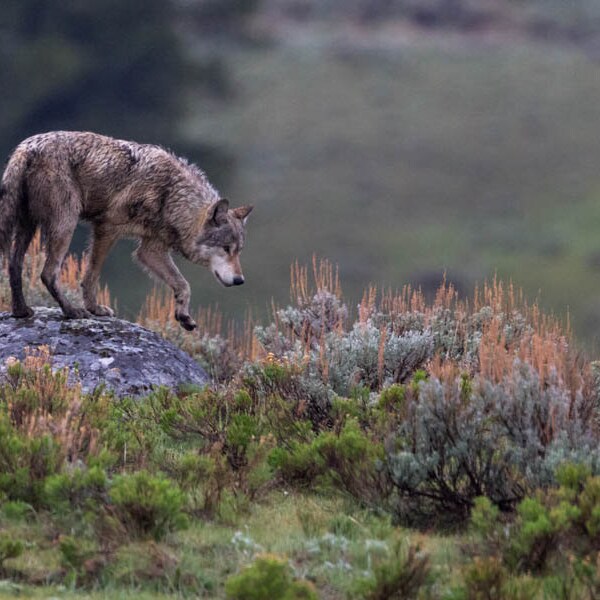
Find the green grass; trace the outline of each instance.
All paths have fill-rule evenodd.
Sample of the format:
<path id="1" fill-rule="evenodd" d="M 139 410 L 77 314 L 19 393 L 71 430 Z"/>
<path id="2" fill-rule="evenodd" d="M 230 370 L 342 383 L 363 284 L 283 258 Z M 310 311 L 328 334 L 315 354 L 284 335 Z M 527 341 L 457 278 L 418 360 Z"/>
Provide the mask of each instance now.
<path id="1" fill-rule="evenodd" d="M 265 356 L 238 369 L 229 383 L 175 394 L 163 388 L 144 398 L 119 400 L 99 393 L 83 398 L 47 366 L 29 368 L 18 362 L 9 367 L 0 397 L 0 595 L 79 598 L 180 597 L 225 598 L 227 586 L 238 578 L 258 579 L 269 564 L 295 584 L 313 587 L 324 600 L 383 599 L 395 588 L 407 597 L 421 585 L 421 596 L 438 600 L 461 597 L 499 574 L 512 586 L 549 542 L 540 515 L 552 514 L 552 535 L 563 533 L 536 572 L 534 584 L 566 585 L 577 576 L 578 590 L 586 583 L 575 571 L 596 550 L 594 532 L 587 533 L 588 515 L 595 515 L 600 501 L 600 478 L 594 478 L 598 387 L 591 364 L 572 353 L 552 324 L 544 325 L 519 302 L 508 312 L 499 283 L 481 305 L 458 302 L 422 306 L 411 316 L 397 303 L 391 308 L 372 306 L 373 316 L 383 324 L 340 327 L 334 303 L 313 302 L 288 309 L 320 340 L 321 348 L 308 349 L 303 337 L 297 352 L 278 355 L 279 338 L 262 334 Z M 479 507 L 475 523 L 490 522 L 489 530 L 468 528 L 469 505 L 481 493 L 492 495 L 504 512 Z M 442 358 L 425 362 L 418 344 L 398 352 L 399 340 L 421 339 L 421 321 L 427 322 L 427 356 Z M 571 487 L 556 489 L 553 459 L 563 456 L 575 461 L 562 475 Z M 539 509 L 526 523 L 516 505 L 522 494 Z M 541 534 L 530 548 L 521 538 L 530 520 Z M 398 364 L 411 371 L 403 384 L 390 385 Z M 330 407 L 316 411 L 328 391 L 349 396 L 335 398 Z M 565 236 L 576 226 L 586 230 L 575 215 L 564 223 Z M 568 397 L 591 411 L 569 411 Z M 547 402 L 551 419 L 561 430 L 552 432 L 545 416 Z M 499 375 L 488 367 L 495 359 L 503 370 Z M 279 313 L 281 335 L 285 330 L 285 312 Z M 389 323 L 409 328 L 396 335 Z M 478 425 L 474 428 L 457 426 L 466 419 Z M 370 597 L 358 589 L 378 590 Z M 600 578 L 593 568 L 587 579 Z M 341 348 L 344 361 L 334 359 Z"/>
<path id="2" fill-rule="evenodd" d="M 385 556 L 396 538 L 405 538 L 417 543 L 431 556 L 434 573 L 440 576 L 440 581 L 450 581 L 461 563 L 457 549 L 460 537 L 421 534 L 392 526 L 388 517 L 380 517 L 361 509 L 346 499 L 277 490 L 252 507 L 250 511 L 236 516 L 235 523 L 197 520 L 192 521 L 190 528 L 171 536 L 163 542 L 143 541 L 127 543 L 119 548 L 108 573 L 90 589 L 80 590 L 51 584 L 60 565 L 56 542 L 48 539 L 48 524 L 42 519 L 18 523 L 2 522 L 2 530 L 27 541 L 25 553 L 17 559 L 7 560 L 5 565 L 40 581 L 41 587 L 6 580 L 0 581 L 0 598 L 18 597 L 29 598 L 163 598 L 175 595 L 224 598 L 223 582 L 242 567 L 251 564 L 255 556 L 265 553 L 274 554 L 289 559 L 296 569 L 315 582 L 323 593 L 322 597 L 333 600 L 346 598 L 356 579 L 368 568 L 370 561 Z M 186 574 L 194 574 L 194 589 L 185 589 Z M 181 582 L 176 582 L 178 570 L 181 574 Z M 170 595 L 163 592 L 172 587 Z"/>

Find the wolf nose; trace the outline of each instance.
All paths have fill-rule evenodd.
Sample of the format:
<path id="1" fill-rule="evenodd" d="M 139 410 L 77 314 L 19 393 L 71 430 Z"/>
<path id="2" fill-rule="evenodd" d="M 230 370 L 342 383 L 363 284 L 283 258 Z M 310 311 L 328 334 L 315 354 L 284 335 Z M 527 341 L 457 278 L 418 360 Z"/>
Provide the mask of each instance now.
<path id="1" fill-rule="evenodd" d="M 244 280 L 245 281 L 243 276 L 235 276 L 233 280 L 233 284 L 236 285 L 240 285 L 244 284 Z"/>

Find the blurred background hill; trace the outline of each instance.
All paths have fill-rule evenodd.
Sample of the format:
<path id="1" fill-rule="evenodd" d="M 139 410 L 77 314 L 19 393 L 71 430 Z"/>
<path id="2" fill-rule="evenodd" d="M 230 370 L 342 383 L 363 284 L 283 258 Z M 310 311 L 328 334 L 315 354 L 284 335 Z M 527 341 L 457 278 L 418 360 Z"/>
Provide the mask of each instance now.
<path id="1" fill-rule="evenodd" d="M 465 292 L 496 273 L 523 287 L 530 298 L 540 297 L 544 307 L 563 315 L 568 309 L 575 329 L 591 347 L 597 347 L 600 317 L 600 3 L 595 0 L 205 0 L 87 1 L 5 0 L 0 18 L 0 151 L 4 157 L 25 136 L 51 129 L 86 129 L 121 137 L 163 144 L 197 162 L 232 204 L 255 203 L 243 260 L 247 283 L 242 289 L 224 290 L 202 268 L 182 263 L 197 304 L 218 304 L 228 316 L 242 315 L 249 307 L 265 311 L 271 299 L 287 301 L 289 264 L 294 260 L 309 261 L 314 252 L 337 263 L 346 297 L 354 304 L 369 281 L 394 288 L 410 283 L 431 292 L 444 275 Z M 110 257 L 103 274 L 124 318 L 135 316 L 152 284 L 128 258 L 134 244 L 122 241 Z M 75 251 L 85 248 L 84 227 L 75 241 Z"/>

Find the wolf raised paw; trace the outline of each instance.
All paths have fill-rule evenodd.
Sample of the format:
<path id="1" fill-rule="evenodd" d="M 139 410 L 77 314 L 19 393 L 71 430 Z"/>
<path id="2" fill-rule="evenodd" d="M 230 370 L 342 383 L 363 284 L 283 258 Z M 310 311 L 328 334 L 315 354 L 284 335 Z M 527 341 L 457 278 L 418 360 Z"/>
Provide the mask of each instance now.
<path id="1" fill-rule="evenodd" d="M 188 315 L 180 315 L 176 314 L 175 317 L 176 319 L 185 330 L 191 331 L 197 328 L 197 323 Z"/>

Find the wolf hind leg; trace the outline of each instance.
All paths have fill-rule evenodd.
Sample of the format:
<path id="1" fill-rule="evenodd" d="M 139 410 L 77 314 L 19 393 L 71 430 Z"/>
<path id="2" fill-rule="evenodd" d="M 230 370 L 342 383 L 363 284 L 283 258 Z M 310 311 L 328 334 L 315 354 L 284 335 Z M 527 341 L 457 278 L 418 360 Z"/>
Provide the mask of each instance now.
<path id="1" fill-rule="evenodd" d="M 22 276 L 24 257 L 35 233 L 36 228 L 35 224 L 28 220 L 20 220 L 17 225 L 15 233 L 15 241 L 11 252 L 9 264 L 9 277 L 12 299 L 12 313 L 14 317 L 20 318 L 24 318 L 33 316 L 34 312 L 27 304 L 23 293 Z"/>
<path id="2" fill-rule="evenodd" d="M 68 251 L 77 223 L 77 218 L 72 218 L 63 220 L 50 231 L 46 231 L 44 236 L 47 241 L 46 249 L 47 253 L 47 257 L 41 274 L 41 278 L 45 286 L 61 308 L 65 317 L 73 319 L 91 317 L 90 313 L 86 309 L 74 307 L 61 290 L 59 286 L 60 273 L 62 265 Z"/>
<path id="3" fill-rule="evenodd" d="M 87 269 L 81 285 L 82 285 L 84 304 L 86 309 L 91 313 L 97 316 L 114 316 L 114 312 L 109 307 L 98 304 L 97 299 L 98 284 L 101 268 L 108 253 L 114 244 L 117 238 L 115 234 L 107 232 L 100 227 L 95 227 L 93 233 L 90 257 Z"/>
<path id="4" fill-rule="evenodd" d="M 143 240 L 134 253 L 134 257 L 144 268 L 171 287 L 174 293 L 176 303 L 175 318 L 183 328 L 189 331 L 194 330 L 197 326 L 196 322 L 189 315 L 190 288 L 189 284 L 180 272 L 166 248 L 154 245 L 150 241 Z"/>

